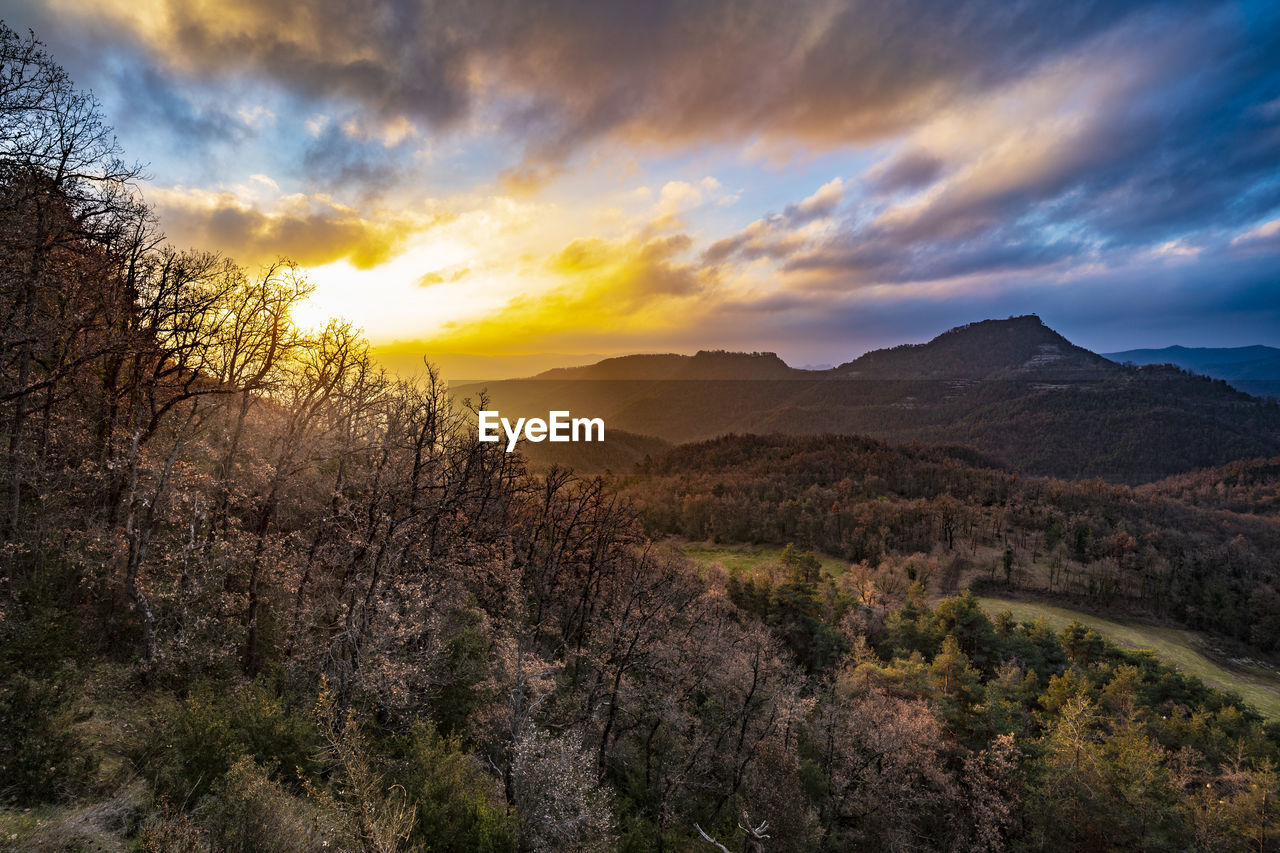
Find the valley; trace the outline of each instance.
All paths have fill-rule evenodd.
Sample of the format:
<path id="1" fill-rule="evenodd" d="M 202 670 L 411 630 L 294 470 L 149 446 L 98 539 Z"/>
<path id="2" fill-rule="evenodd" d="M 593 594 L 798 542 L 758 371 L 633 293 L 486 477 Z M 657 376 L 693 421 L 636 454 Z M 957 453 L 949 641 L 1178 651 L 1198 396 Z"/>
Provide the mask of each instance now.
<path id="1" fill-rule="evenodd" d="M 1016 621 L 1029 624 L 1042 621 L 1055 632 L 1061 632 L 1075 622 L 1093 631 L 1108 641 L 1129 649 L 1149 651 L 1162 661 L 1216 689 L 1234 693 L 1269 720 L 1280 721 L 1280 670 L 1274 662 L 1266 662 L 1247 656 L 1234 656 L 1219 647 L 1211 636 L 1167 625 L 1162 626 L 1135 619 L 1100 616 L 1092 612 L 1037 600 L 1033 592 L 1016 598 L 981 594 L 976 599 L 990 619 L 1007 612 Z M 677 548 L 703 570 L 724 569 L 730 577 L 778 580 L 785 576 L 782 548 L 714 545 L 703 543 L 679 542 Z M 837 579 L 848 570 L 848 565 L 832 557 L 817 554 L 823 575 Z M 944 597 L 935 590 L 931 597 L 936 601 Z"/>

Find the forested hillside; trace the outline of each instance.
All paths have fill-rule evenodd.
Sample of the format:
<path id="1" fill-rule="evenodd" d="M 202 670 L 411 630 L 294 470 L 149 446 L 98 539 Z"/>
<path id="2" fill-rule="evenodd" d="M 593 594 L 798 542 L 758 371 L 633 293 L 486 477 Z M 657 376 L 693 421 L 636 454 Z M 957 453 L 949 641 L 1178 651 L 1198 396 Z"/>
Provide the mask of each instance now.
<path id="1" fill-rule="evenodd" d="M 1217 468 L 1204 469 L 1152 483 L 1139 489 L 1144 494 L 1163 495 L 1201 507 L 1222 509 L 1237 513 L 1262 515 L 1273 518 L 1280 517 L 1280 459 L 1273 458 L 1241 461 Z"/>
<path id="2" fill-rule="evenodd" d="M 993 466 L 969 450 L 936 446 L 894 446 L 859 436 L 781 437 L 732 436 L 676 448 L 628 480 L 627 492 L 644 508 L 642 515 L 651 533 L 722 542 L 793 543 L 846 559 L 870 574 L 912 555 L 921 555 L 935 591 L 951 593 L 962 578 L 1069 597 L 1094 608 L 1144 613 L 1240 640 L 1266 652 L 1280 645 L 1280 600 L 1275 555 L 1280 553 L 1280 523 L 1248 512 L 1218 512 L 1219 504 L 1249 511 L 1267 505 L 1276 483 L 1276 461 L 1213 470 L 1137 489 L 1094 481 L 1076 482 L 1021 476 Z M 1267 486 L 1229 487 L 1252 471 Z M 913 575 L 900 583 L 926 579 Z"/>
<path id="3" fill-rule="evenodd" d="M 525 469 L 520 456 L 478 441 L 472 412 L 456 403 L 436 374 L 409 383 L 378 371 L 361 336 L 340 320 L 309 332 L 290 318 L 310 284 L 289 262 L 252 270 L 210 252 L 169 247 L 97 108 L 33 39 L 0 27 L 0 417 L 5 433 L 0 598 L 0 845 L 16 850 L 309 851 L 715 850 L 709 841 L 750 850 L 1274 850 L 1280 833 L 1280 734 L 1237 698 L 1210 690 L 1145 654 L 1118 650 L 1089 631 L 987 618 L 970 595 L 930 597 L 933 569 L 999 542 L 1016 568 L 1032 550 L 1063 557 L 1056 585 L 1101 596 L 1152 595 L 1169 614 L 1231 632 L 1250 613 L 1249 642 L 1274 646 L 1265 597 L 1277 548 L 1271 521 L 1215 515 L 1119 487 L 1023 480 L 962 449 L 889 448 L 867 439 L 730 439 L 671 452 L 626 483 Z M 796 540 L 773 571 L 749 578 L 696 569 L 649 533 L 671 529 L 693 535 Z M 820 577 L 806 545 L 839 551 L 857 566 L 836 578 Z"/>

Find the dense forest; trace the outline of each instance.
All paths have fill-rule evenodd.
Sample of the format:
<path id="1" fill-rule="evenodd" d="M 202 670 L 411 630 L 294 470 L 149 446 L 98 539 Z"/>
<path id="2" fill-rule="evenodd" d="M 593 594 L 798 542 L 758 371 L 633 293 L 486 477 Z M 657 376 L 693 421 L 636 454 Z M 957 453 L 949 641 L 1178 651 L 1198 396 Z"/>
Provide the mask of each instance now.
<path id="1" fill-rule="evenodd" d="M 1028 477 L 997 468 L 970 449 L 944 446 L 891 445 L 861 436 L 784 437 L 728 436 L 676 448 L 627 478 L 626 492 L 643 508 L 642 517 L 650 534 L 720 542 L 797 544 L 850 561 L 858 571 L 874 572 L 895 559 L 915 554 L 926 556 L 935 591 L 951 594 L 962 580 L 1066 597 L 1096 609 L 1145 613 L 1238 640 L 1270 653 L 1280 644 L 1280 582 L 1274 556 L 1280 552 L 1280 524 L 1257 513 L 1272 505 L 1278 460 L 1239 463 L 1140 487 Z"/>
<path id="2" fill-rule="evenodd" d="M 1061 632 L 984 613 L 961 587 L 962 563 L 1011 585 L 1043 561 L 1060 566 L 1052 588 L 1077 596 L 1146 601 L 1159 613 L 1273 648 L 1275 521 L 1179 503 L 1169 483 L 1149 494 L 1123 487 L 1021 478 L 962 448 L 893 448 L 863 438 L 731 439 L 671 450 L 624 478 L 585 478 L 556 467 L 532 475 L 518 456 L 477 440 L 472 410 L 454 400 L 434 371 L 413 382 L 381 372 L 360 335 L 340 320 L 309 332 L 290 319 L 310 285 L 288 261 L 253 271 L 213 252 L 169 247 L 100 111 L 34 39 L 0 27 L 0 421 L 5 431 L 0 596 L 0 845 L 17 850 L 271 851 L 800 850 L 1280 850 L 1280 731 L 1233 696 L 1213 691 L 1147 654 L 1119 649 L 1077 625 Z M 695 567 L 661 538 L 667 535 L 792 543 L 772 572 L 749 578 Z M 812 547 L 849 559 L 851 570 L 836 577 L 819 574 Z"/>

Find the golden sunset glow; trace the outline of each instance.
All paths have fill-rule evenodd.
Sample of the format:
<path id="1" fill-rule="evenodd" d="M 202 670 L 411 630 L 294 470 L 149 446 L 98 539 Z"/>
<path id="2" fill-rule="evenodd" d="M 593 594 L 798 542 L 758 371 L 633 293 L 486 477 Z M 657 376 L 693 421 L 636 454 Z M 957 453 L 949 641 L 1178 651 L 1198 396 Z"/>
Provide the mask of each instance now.
<path id="1" fill-rule="evenodd" d="M 336 2 L 283 12 L 272 3 L 54 2 L 46 11 L 64 23 L 49 34 L 73 47 L 91 36 L 121 45 L 115 65 L 71 67 L 99 91 L 127 145 L 149 159 L 155 179 L 147 194 L 174 244 L 212 247 L 251 267 L 286 257 L 303 267 L 316 289 L 298 320 L 313 327 L 338 314 L 364 330 L 381 352 L 517 356 L 716 348 L 777 350 L 793 361 L 829 362 L 973 317 L 1039 311 L 1083 341 L 1105 348 L 1111 334 L 1095 309 L 1099 301 L 1121 310 L 1143 302 L 1143 282 L 1155 275 L 1167 284 L 1151 334 L 1182 328 L 1181 340 L 1214 342 L 1227 325 L 1203 326 L 1199 283 L 1208 277 L 1247 292 L 1273 242 L 1274 204 L 1256 190 L 1275 166 L 1243 142 L 1275 121 L 1274 100 L 1213 65 L 1249 29 L 1248 14 L 1224 6 L 1181 15 L 1116 10 L 1089 21 L 1021 11 L 997 22 L 944 10 L 863 9 L 839 3 L 703 5 L 662 16 L 515 7 L 498 19 L 468 5 L 357 15 Z M 1230 163 L 1202 156 L 1210 148 L 1244 152 Z M 1203 74 L 1185 79 L 1188 56 L 1203 56 Z M 1259 103 L 1216 117 L 1214 103 L 1253 103 Z M 1264 337 L 1275 329 L 1255 311 L 1251 320 Z M 1175 173 L 1195 182 L 1180 190 L 1166 179 Z"/>

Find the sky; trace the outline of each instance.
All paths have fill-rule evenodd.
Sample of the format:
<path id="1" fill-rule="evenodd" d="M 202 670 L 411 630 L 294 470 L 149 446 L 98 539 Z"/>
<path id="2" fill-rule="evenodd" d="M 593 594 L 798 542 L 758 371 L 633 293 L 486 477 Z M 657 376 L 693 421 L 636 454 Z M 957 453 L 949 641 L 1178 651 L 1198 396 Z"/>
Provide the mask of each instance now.
<path id="1" fill-rule="evenodd" d="M 80 86 L 92 90 L 129 156 L 147 165 L 144 191 L 174 245 L 221 251 L 252 268 L 285 256 L 303 267 L 317 289 L 298 319 L 312 326 L 335 314 L 353 321 L 390 357 L 445 354 L 485 357 L 491 369 L 628 352 L 686 352 L 715 348 L 776 351 L 792 365 L 841 363 L 875 347 L 926 340 L 953 325 L 1033 312 L 1075 342 L 1098 351 L 1167 346 L 1280 345 L 1280 3 L 794 0 L 583 2 L 542 0 L 0 0 L 0 18 L 16 30 L 32 29 Z"/>

